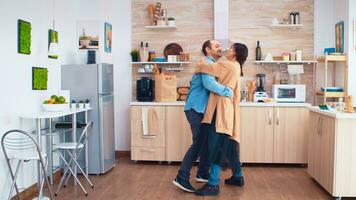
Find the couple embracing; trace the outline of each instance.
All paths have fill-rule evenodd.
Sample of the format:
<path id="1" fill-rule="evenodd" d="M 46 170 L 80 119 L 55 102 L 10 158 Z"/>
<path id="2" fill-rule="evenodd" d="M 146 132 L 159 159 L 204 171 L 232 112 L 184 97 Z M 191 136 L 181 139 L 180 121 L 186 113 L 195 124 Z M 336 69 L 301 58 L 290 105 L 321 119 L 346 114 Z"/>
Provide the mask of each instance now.
<path id="1" fill-rule="evenodd" d="M 240 95 L 240 76 L 243 76 L 242 67 L 248 55 L 248 50 L 245 44 L 238 43 L 234 43 L 229 49 L 226 55 L 222 57 L 222 49 L 219 42 L 215 40 L 208 40 L 202 46 L 202 51 L 205 56 L 198 64 L 195 73 L 192 78 L 190 89 L 186 102 L 185 109 L 186 116 L 192 131 L 193 143 L 188 150 L 184 157 L 177 175 L 173 182 L 174 185 L 187 192 L 193 192 L 197 195 L 206 196 L 213 196 L 219 194 L 219 186 L 221 171 L 221 167 L 227 165 L 232 171 L 232 176 L 225 180 L 225 184 L 242 187 L 244 185 L 244 181 L 239 158 L 238 147 L 240 139 L 239 127 L 240 121 L 239 109 Z M 201 189 L 196 189 L 189 183 L 190 172 L 193 165 L 197 158 L 200 160 L 197 174 L 195 178 L 197 182 L 206 183 Z"/>

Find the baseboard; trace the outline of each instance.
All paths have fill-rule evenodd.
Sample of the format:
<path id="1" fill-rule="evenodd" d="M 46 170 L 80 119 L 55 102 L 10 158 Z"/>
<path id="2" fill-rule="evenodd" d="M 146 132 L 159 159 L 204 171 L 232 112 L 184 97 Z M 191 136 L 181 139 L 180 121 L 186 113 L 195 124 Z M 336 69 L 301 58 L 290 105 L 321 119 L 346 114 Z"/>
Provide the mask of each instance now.
<path id="1" fill-rule="evenodd" d="M 131 154 L 131 152 L 129 151 L 115 151 L 116 160 L 118 160 L 120 158 L 130 158 Z"/>
<path id="2" fill-rule="evenodd" d="M 38 187 L 36 182 L 35 184 L 34 184 L 26 189 L 24 191 L 20 192 L 20 195 L 21 199 L 32 199 L 38 196 Z M 62 172 L 63 171 L 59 170 L 53 174 L 53 178 L 54 182 L 59 182 L 62 175 Z M 16 194 L 13 198 L 12 196 L 12 200 L 18 200 L 17 196 Z M 52 189 L 53 194 L 54 196 L 54 192 Z M 45 188 L 47 188 L 46 185 Z"/>

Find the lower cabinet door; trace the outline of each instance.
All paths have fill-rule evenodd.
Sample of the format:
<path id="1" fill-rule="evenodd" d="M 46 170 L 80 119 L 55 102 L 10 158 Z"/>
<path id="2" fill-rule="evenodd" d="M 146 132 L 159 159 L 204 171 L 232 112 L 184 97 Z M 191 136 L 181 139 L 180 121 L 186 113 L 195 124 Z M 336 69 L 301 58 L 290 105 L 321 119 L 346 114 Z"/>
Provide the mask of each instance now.
<path id="1" fill-rule="evenodd" d="M 281 107 L 275 107 L 274 112 L 274 144 L 273 153 L 274 151 L 273 162 L 276 163 L 307 163 L 307 142 L 306 125 L 308 121 L 308 112 L 305 108 Z"/>
<path id="2" fill-rule="evenodd" d="M 138 161 L 165 161 L 165 147 L 131 147 L 131 160 Z"/>
<path id="3" fill-rule="evenodd" d="M 310 119 L 308 135 L 308 172 L 315 180 L 320 181 L 320 172 L 321 164 L 320 166 L 321 161 L 320 156 L 321 158 L 321 134 L 320 136 L 321 128 L 321 116 L 318 114 L 314 112 L 310 112 Z"/>
<path id="4" fill-rule="evenodd" d="M 240 151 L 241 162 L 250 163 L 273 163 L 273 125 L 274 121 L 273 116 L 274 107 L 241 107 L 241 126 L 240 124 L 241 136 Z"/>
<path id="5" fill-rule="evenodd" d="M 166 161 L 182 161 L 183 158 L 186 152 L 192 143 L 192 135 L 190 127 L 185 115 L 183 106 L 167 106 L 166 109 Z"/>
<path id="6" fill-rule="evenodd" d="M 334 169 L 335 147 L 335 118 L 330 117 L 326 116 L 322 116 L 321 125 L 321 133 L 320 131 L 321 138 L 320 149 L 321 157 L 320 155 L 321 160 L 320 165 L 320 177 L 319 182 L 329 193 L 333 194 L 334 178 Z"/>

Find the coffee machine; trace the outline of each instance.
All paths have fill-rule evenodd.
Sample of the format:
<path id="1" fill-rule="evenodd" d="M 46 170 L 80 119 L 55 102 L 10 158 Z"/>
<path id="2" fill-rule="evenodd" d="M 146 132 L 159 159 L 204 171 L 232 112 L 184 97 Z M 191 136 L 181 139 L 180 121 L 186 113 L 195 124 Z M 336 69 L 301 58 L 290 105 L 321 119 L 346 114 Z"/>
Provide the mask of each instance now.
<path id="1" fill-rule="evenodd" d="M 254 93 L 254 102 L 263 102 L 264 99 L 268 98 L 268 95 L 264 88 L 265 82 L 265 74 L 258 74 L 256 75 L 257 79 L 257 87 L 255 92 Z"/>
<path id="2" fill-rule="evenodd" d="M 155 100 L 154 99 L 154 80 L 151 79 L 146 77 L 143 77 L 139 80 L 137 80 L 136 84 L 136 93 L 137 101 L 147 102 Z"/>

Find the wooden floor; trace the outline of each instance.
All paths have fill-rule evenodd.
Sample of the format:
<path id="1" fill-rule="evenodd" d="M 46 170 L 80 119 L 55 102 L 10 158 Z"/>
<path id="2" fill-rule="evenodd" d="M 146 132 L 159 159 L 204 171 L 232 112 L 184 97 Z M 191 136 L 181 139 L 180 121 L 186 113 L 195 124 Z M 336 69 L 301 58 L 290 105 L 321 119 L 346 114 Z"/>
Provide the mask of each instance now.
<path id="1" fill-rule="evenodd" d="M 193 194 L 184 192 L 173 186 L 172 181 L 175 177 L 180 164 L 159 164 L 156 162 L 140 162 L 135 164 L 127 158 L 119 161 L 114 169 L 104 175 L 96 176 L 91 176 L 91 180 L 94 182 L 95 188 L 86 187 L 89 193 L 88 197 L 85 197 L 78 186 L 75 187 L 71 185 L 63 188 L 56 199 L 61 200 L 87 199 L 94 200 L 153 200 L 208 199 L 213 197 L 198 197 Z M 307 173 L 305 168 L 298 166 L 274 166 L 248 165 L 243 167 L 243 171 L 245 179 L 245 186 L 241 188 L 221 184 L 220 189 L 220 195 L 217 197 L 212 198 L 217 199 L 260 200 L 328 200 L 333 198 L 318 185 Z M 222 180 L 230 176 L 230 171 L 227 170 L 222 173 Z M 196 183 L 192 180 L 193 187 L 199 188 L 203 185 Z M 194 166 L 192 175 L 195 176 L 196 168 Z"/>

